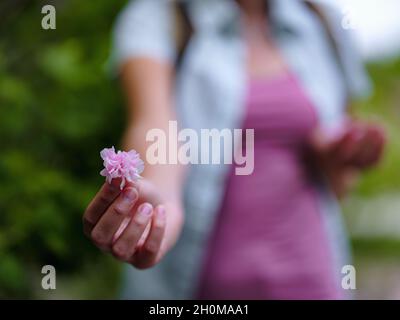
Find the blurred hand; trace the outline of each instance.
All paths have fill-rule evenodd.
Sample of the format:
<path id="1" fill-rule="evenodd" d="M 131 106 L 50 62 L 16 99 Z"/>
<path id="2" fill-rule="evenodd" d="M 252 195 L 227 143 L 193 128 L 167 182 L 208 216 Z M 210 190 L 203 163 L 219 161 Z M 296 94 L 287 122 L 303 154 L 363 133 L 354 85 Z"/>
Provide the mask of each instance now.
<path id="1" fill-rule="evenodd" d="M 377 164 L 382 157 L 386 139 L 384 129 L 376 124 L 353 122 L 345 128 L 339 136 L 331 137 L 323 134 L 321 130 L 316 130 L 311 141 L 312 152 L 319 166 L 328 177 L 334 190 L 339 196 L 343 196 L 356 180 L 360 171 L 371 167 Z"/>
<path id="2" fill-rule="evenodd" d="M 129 184 L 121 191 L 119 187 L 120 179 L 114 179 L 111 184 L 105 183 L 88 206 L 83 217 L 83 224 L 84 232 L 100 250 L 113 254 L 119 260 L 129 263 L 138 268 L 142 269 L 151 267 L 161 260 L 165 252 L 165 232 L 167 221 L 167 215 L 168 205 L 161 205 L 162 200 L 154 185 L 143 179 L 134 184 Z"/>

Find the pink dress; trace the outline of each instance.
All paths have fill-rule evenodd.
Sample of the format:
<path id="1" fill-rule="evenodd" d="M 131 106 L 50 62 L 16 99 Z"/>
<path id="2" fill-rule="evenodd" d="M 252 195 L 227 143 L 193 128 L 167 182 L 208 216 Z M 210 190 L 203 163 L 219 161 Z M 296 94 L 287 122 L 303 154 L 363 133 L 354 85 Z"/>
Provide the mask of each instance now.
<path id="1" fill-rule="evenodd" d="M 254 172 L 247 176 L 238 176 L 232 171 L 227 183 L 225 196 L 209 246 L 205 261 L 198 295 L 199 299 L 334 299 L 341 298 L 338 281 L 334 275 L 332 258 L 313 184 L 304 161 L 307 138 L 317 123 L 314 109 L 292 75 L 285 75 L 271 80 L 254 80 L 250 82 L 247 105 L 247 114 L 242 128 L 255 128 L 254 156 L 255 160 Z"/>

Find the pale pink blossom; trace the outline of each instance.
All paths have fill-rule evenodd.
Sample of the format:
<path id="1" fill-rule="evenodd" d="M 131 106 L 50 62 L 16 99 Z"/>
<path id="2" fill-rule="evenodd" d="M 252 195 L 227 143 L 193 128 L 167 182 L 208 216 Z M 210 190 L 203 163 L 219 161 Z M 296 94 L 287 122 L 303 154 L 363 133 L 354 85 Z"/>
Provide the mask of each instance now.
<path id="1" fill-rule="evenodd" d="M 110 148 L 106 148 L 101 151 L 100 155 L 103 160 L 104 169 L 100 173 L 101 175 L 106 177 L 106 182 L 111 183 L 112 179 L 121 178 L 120 190 L 122 190 L 127 182 L 131 182 L 132 183 L 136 181 L 140 178 L 140 175 L 144 169 L 144 162 L 140 159 L 140 155 L 135 150 L 131 150 L 127 152 L 123 151 L 115 152 L 114 146 Z"/>

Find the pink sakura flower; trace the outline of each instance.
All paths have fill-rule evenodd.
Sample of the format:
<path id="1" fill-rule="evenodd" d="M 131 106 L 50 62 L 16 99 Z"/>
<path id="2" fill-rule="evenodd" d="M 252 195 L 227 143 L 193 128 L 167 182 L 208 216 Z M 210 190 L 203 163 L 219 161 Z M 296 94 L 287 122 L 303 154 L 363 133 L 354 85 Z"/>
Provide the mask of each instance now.
<path id="1" fill-rule="evenodd" d="M 101 175 L 106 177 L 106 181 L 110 184 L 113 178 L 121 178 L 122 180 L 120 186 L 121 191 L 127 182 L 134 182 L 138 180 L 140 176 L 144 169 L 144 162 L 140 158 L 139 153 L 133 150 L 127 152 L 123 151 L 118 151 L 116 154 L 114 147 L 110 148 L 106 148 L 101 151 L 100 155 L 103 160 L 104 169 L 100 173 Z"/>

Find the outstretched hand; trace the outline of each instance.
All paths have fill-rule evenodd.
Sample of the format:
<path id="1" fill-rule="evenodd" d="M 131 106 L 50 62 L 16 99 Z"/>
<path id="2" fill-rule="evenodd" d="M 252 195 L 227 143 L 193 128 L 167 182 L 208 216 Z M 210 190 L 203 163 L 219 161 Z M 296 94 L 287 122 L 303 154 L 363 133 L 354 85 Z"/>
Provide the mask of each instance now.
<path id="1" fill-rule="evenodd" d="M 88 206 L 83 217 L 84 232 L 100 250 L 111 253 L 119 260 L 129 263 L 138 268 L 142 269 L 152 267 L 162 258 L 165 253 L 164 238 L 167 221 L 166 209 L 155 187 L 145 180 L 141 180 L 134 184 L 129 183 L 121 192 L 119 179 L 114 179 L 111 184 L 105 183 Z"/>

